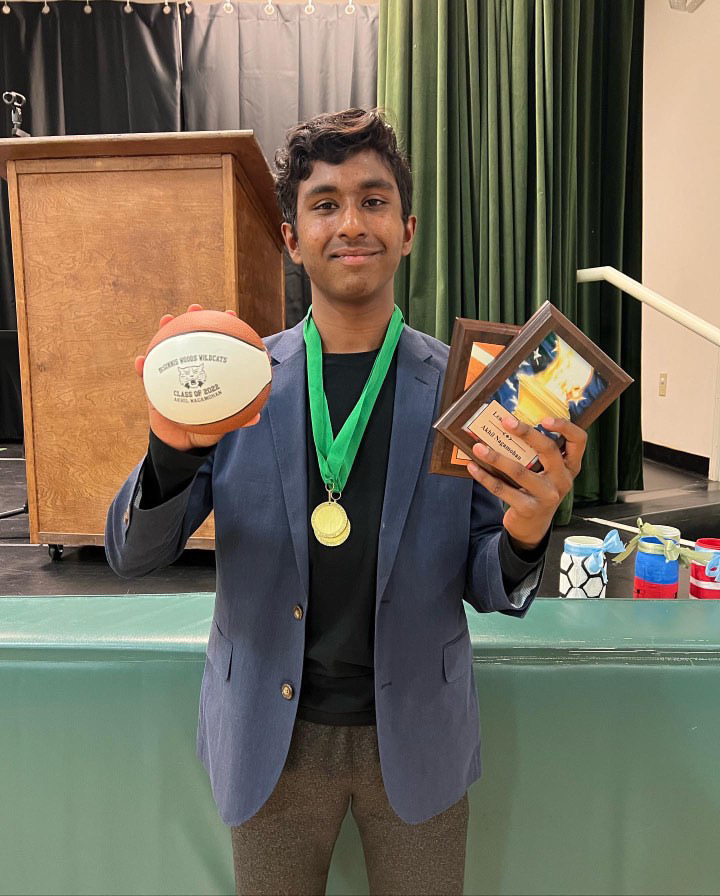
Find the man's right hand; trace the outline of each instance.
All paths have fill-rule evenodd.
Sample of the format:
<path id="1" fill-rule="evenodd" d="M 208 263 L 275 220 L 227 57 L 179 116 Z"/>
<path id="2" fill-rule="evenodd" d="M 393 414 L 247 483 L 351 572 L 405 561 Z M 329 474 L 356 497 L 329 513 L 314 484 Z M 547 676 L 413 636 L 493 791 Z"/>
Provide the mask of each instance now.
<path id="1" fill-rule="evenodd" d="M 223 435 L 205 434 L 191 432 L 163 417 L 148 401 L 149 419 L 150 427 L 157 437 L 169 446 L 181 451 L 187 451 L 194 448 L 207 448 L 216 444 Z M 135 371 L 142 380 L 145 355 L 141 355 L 135 358 Z M 160 319 L 159 328 L 163 327 L 173 319 L 173 315 L 167 314 Z M 193 304 L 188 307 L 188 312 L 198 311 L 202 310 L 202 306 L 198 304 Z M 259 414 L 245 425 L 248 426 L 254 425 L 261 419 Z M 233 316 L 237 316 L 234 311 L 226 311 Z"/>

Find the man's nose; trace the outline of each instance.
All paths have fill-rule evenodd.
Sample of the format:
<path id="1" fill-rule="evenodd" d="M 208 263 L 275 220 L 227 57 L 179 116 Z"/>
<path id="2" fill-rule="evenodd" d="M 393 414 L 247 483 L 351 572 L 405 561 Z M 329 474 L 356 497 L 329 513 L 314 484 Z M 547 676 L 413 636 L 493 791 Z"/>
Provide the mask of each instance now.
<path id="1" fill-rule="evenodd" d="M 366 228 L 364 218 L 362 211 L 353 204 L 349 204 L 343 208 L 338 235 L 343 238 L 350 240 L 358 239 L 366 234 Z"/>

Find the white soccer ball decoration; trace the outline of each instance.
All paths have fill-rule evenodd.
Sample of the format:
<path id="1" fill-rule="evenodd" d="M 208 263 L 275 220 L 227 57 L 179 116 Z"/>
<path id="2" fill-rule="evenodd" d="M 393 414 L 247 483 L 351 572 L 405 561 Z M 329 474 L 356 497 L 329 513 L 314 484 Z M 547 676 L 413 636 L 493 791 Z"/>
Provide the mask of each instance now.
<path id="1" fill-rule="evenodd" d="M 561 557 L 560 564 L 559 593 L 561 598 L 605 598 L 607 561 L 603 557 L 603 566 L 598 572 L 591 572 L 588 567 L 591 553 L 602 546 L 602 540 L 588 537 L 577 536 L 566 539 L 566 548 Z"/>

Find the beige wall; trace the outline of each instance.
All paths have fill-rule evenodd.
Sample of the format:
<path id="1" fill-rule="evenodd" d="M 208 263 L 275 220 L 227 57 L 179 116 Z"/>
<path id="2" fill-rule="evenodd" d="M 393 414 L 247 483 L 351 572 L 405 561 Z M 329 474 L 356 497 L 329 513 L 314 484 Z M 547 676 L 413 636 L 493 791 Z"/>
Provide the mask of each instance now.
<path id="1" fill-rule="evenodd" d="M 643 246 L 643 281 L 647 286 L 716 325 L 720 325 L 720 0 L 707 0 L 692 14 L 673 11 L 666 0 L 645 0 Z M 714 396 L 718 371 L 718 348 L 645 306 L 643 310 L 643 399 L 643 436 L 646 441 L 709 457 L 712 443 Z M 658 397 L 659 373 L 668 373 L 667 397 Z"/>

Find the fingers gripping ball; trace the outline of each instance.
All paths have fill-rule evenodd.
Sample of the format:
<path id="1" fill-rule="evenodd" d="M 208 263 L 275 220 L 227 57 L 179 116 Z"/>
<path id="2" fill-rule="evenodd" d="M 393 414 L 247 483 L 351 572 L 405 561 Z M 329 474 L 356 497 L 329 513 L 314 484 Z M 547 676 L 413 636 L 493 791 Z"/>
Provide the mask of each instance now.
<path id="1" fill-rule="evenodd" d="M 248 324 L 227 313 L 209 310 L 187 312 L 173 319 L 159 330 L 148 345 L 143 371 L 143 383 L 149 401 L 158 412 L 168 420 L 190 432 L 213 434 L 223 434 L 243 426 L 260 412 L 270 394 L 271 384 L 271 369 L 270 360 L 260 337 Z"/>

